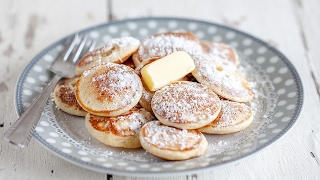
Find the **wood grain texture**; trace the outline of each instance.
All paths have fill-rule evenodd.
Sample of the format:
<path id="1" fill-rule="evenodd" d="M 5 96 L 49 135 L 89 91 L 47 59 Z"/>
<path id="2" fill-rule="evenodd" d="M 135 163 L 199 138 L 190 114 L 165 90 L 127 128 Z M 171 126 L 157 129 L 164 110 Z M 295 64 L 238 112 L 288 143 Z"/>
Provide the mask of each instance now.
<path id="1" fill-rule="evenodd" d="M 301 35 L 304 41 L 304 45 L 305 47 L 308 64 L 312 71 L 312 75 L 316 84 L 318 94 L 320 95 L 320 62 L 319 60 L 320 56 L 320 52 L 318 47 L 320 46 L 320 21 L 319 23 L 320 16 L 320 12 L 316 9 L 320 6 L 320 2 L 315 0 L 307 1 L 309 2 L 305 1 L 296 0 L 295 4 L 296 16 L 298 23 L 299 21 Z"/>
<path id="2" fill-rule="evenodd" d="M 1 0 L 0 5 L 0 52 L 1 56 L 0 77 L 0 99 L 4 102 L 0 104 L 0 135 L 0 179 L 107 179 L 107 175 L 87 170 L 67 162 L 52 154 L 33 140 L 28 148 L 20 150 L 12 147 L 2 139 L 2 134 L 14 121 L 17 117 L 15 110 L 14 99 L 15 85 L 20 73 L 33 57 L 43 49 L 63 37 L 78 30 L 110 20 L 119 20 L 127 18 L 165 16 L 199 19 L 214 22 L 233 27 L 262 39 L 278 49 L 293 63 L 301 77 L 305 92 L 305 101 L 303 110 L 299 119 L 292 129 L 282 138 L 259 153 L 236 162 L 208 171 L 196 174 L 188 174 L 176 177 L 156 178 L 142 178 L 113 176 L 113 180 L 160 180 L 247 179 L 320 179 L 320 130 L 319 126 L 320 112 L 319 91 L 317 87 L 320 83 L 320 53 L 319 49 L 320 45 L 320 11 L 316 10 L 320 5 L 318 0 L 273 0 L 265 1 L 245 0 L 241 1 L 233 0 L 227 2 L 223 0 L 171 0 L 154 1 L 142 0 L 78 1 L 74 0 L 64 1 L 60 0 L 52 1 L 46 1 L 36 0 L 31 2 L 19 0 Z M 109 1 L 112 6 L 107 6 Z"/>

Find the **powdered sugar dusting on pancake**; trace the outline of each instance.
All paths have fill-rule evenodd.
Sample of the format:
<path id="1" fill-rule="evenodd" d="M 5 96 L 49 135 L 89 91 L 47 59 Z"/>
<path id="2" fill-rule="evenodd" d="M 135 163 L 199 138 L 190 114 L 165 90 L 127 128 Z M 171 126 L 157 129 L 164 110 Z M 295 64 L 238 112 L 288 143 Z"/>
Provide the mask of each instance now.
<path id="1" fill-rule="evenodd" d="M 201 42 L 201 43 L 204 53 L 208 54 L 211 58 L 221 61 L 227 61 L 237 66 L 239 63 L 239 57 L 237 53 L 232 47 L 228 45 L 223 43 L 219 43 L 207 41 Z"/>
<path id="2" fill-rule="evenodd" d="M 100 131 L 111 132 L 117 136 L 121 136 L 138 135 L 141 128 L 144 124 L 154 119 L 153 115 L 144 109 L 143 108 L 137 109 L 139 108 L 134 108 L 132 109 L 126 113 L 113 117 L 106 117 L 91 115 L 89 120 L 92 126 L 96 129 Z"/>
<path id="3" fill-rule="evenodd" d="M 138 82 L 140 81 L 139 77 L 135 74 L 133 70 L 126 66 L 117 64 L 107 63 L 107 68 L 104 73 L 98 72 L 97 76 L 94 74 L 92 78 L 92 82 L 91 82 L 95 89 L 99 94 L 99 98 L 105 100 L 112 101 L 116 99 L 121 95 L 123 95 L 123 100 L 119 103 L 123 106 L 132 102 L 138 94 L 137 92 L 141 87 Z"/>
<path id="4" fill-rule="evenodd" d="M 127 51 L 127 50 L 140 45 L 140 41 L 132 37 L 122 37 L 120 38 L 116 38 L 112 39 L 99 47 L 97 47 L 94 51 L 90 52 L 84 56 L 83 60 L 79 61 L 78 66 L 83 66 L 92 62 L 93 61 L 102 61 L 102 59 L 108 56 L 113 57 L 118 57 L 115 59 L 121 62 L 124 57 L 122 53 L 123 52 Z"/>
<path id="5" fill-rule="evenodd" d="M 153 111 L 158 114 L 163 118 L 171 122 L 182 123 L 196 123 L 200 121 L 209 119 L 212 120 L 216 117 L 215 115 L 218 110 L 220 110 L 220 101 L 218 97 L 209 87 L 193 82 L 177 82 L 172 84 L 168 85 L 157 91 L 155 93 L 152 99 L 151 104 Z"/>
<path id="6" fill-rule="evenodd" d="M 76 96 L 77 100 L 82 107 L 87 111 L 93 114 L 101 116 L 115 116 L 123 113 L 129 110 L 135 106 L 138 102 L 141 97 L 142 93 L 142 84 L 140 79 L 133 69 L 127 66 L 122 64 L 110 63 L 105 63 L 107 64 L 97 65 L 90 68 L 83 73 L 76 85 Z"/>
<path id="7" fill-rule="evenodd" d="M 181 33 L 167 32 L 169 33 L 159 34 L 150 37 L 143 41 L 138 51 L 138 57 L 140 61 L 140 63 L 157 58 L 161 58 L 172 53 L 176 51 L 184 51 L 188 53 L 190 55 L 196 54 L 203 51 L 200 44 L 197 38 L 191 33 Z"/>
<path id="8" fill-rule="evenodd" d="M 222 127 L 225 127 L 234 125 L 239 123 L 246 119 L 253 114 L 250 108 L 250 107 L 244 104 L 241 104 L 237 102 L 227 101 L 223 100 L 225 101 L 221 101 L 221 108 L 222 114 L 219 118 L 219 122 L 217 123 L 216 124 L 216 128 L 218 129 Z M 245 117 L 245 119 L 244 119 L 240 117 Z"/>
<path id="9" fill-rule="evenodd" d="M 251 100 L 253 95 L 253 93 L 249 87 L 248 88 L 248 83 L 244 76 L 239 71 L 234 65 L 229 62 L 225 61 L 221 61 L 214 59 L 209 56 L 205 54 L 195 56 L 194 61 L 196 68 L 192 73 L 196 78 L 201 83 L 212 87 L 215 92 L 225 98 L 230 99 L 230 97 L 243 98 Z M 230 100 L 235 100 L 234 98 Z"/>
<path id="10" fill-rule="evenodd" d="M 168 126 L 163 125 L 158 121 L 152 121 L 148 123 L 143 127 L 144 129 L 144 135 L 143 139 L 148 143 L 156 146 L 161 149 L 165 149 L 169 148 L 172 150 L 186 150 L 196 148 L 198 147 L 200 141 L 205 138 L 202 134 L 202 133 L 197 130 L 192 130 L 180 129 Z"/>

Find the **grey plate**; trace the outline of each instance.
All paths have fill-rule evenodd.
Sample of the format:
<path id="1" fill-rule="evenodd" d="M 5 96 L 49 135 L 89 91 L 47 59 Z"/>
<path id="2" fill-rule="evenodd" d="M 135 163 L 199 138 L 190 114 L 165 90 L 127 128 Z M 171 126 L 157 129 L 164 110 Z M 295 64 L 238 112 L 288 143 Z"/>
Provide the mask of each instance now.
<path id="1" fill-rule="evenodd" d="M 57 109 L 50 98 L 34 134 L 35 138 L 48 150 L 68 161 L 77 165 L 100 172 L 130 176 L 164 176 L 198 172 L 211 169 L 221 165 L 235 161 L 253 154 L 268 146 L 285 134 L 296 121 L 301 111 L 303 100 L 303 89 L 299 75 L 288 59 L 278 51 L 261 40 L 239 31 L 231 28 L 212 23 L 195 20 L 172 18 L 145 18 L 143 19 L 132 19 L 104 24 L 81 31 L 80 33 L 86 33 L 101 43 L 120 36 L 131 36 L 141 39 L 153 34 L 161 32 L 177 30 L 194 32 L 202 40 L 206 40 L 227 43 L 235 47 L 241 56 L 241 66 L 243 70 L 254 84 L 254 88 L 257 94 L 251 105 L 254 107 L 255 116 L 252 125 L 242 132 L 222 136 L 206 135 L 209 142 L 209 148 L 204 156 L 186 161 L 164 161 L 147 153 L 142 149 L 131 150 L 107 147 L 92 138 L 84 126 L 84 119 L 68 115 Z M 50 46 L 41 52 L 30 62 L 22 73 L 16 88 L 16 99 L 17 111 L 21 115 L 50 79 L 52 75 L 47 69 L 61 49 L 63 43 L 73 35 L 71 35 Z"/>

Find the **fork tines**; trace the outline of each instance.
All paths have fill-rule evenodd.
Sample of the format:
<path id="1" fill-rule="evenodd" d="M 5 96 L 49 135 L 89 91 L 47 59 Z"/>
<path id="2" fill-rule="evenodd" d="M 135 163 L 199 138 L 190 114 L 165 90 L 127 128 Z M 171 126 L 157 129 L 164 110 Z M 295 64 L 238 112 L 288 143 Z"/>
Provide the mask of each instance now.
<path id="1" fill-rule="evenodd" d="M 78 57 L 81 57 L 88 52 L 93 50 L 97 41 L 93 39 L 89 40 L 88 39 L 88 34 L 80 35 L 78 33 L 74 35 L 74 37 L 68 43 L 66 46 L 66 47 L 70 47 L 63 52 L 64 56 L 63 57 L 64 61 L 71 60 L 72 60 L 73 63 L 76 63 L 80 58 Z"/>

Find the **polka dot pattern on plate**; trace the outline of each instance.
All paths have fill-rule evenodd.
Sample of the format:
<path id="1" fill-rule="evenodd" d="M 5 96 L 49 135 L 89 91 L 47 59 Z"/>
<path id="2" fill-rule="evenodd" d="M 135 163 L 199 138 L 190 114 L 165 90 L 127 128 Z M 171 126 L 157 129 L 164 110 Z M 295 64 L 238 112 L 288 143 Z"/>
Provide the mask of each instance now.
<path id="1" fill-rule="evenodd" d="M 72 153 L 72 150 L 64 148 L 63 150 L 62 148 L 62 152 L 69 154 Z"/>
<path id="2" fill-rule="evenodd" d="M 242 43 L 244 46 L 248 46 L 252 44 L 252 39 L 246 38 L 242 41 Z"/>
<path id="3" fill-rule="evenodd" d="M 265 57 L 260 56 L 260 57 L 257 58 L 257 63 L 259 64 L 263 64 L 265 61 Z"/>
<path id="4" fill-rule="evenodd" d="M 277 84 L 281 82 L 282 80 L 282 78 L 281 77 L 277 77 L 273 79 L 273 83 Z"/>
<path id="5" fill-rule="evenodd" d="M 169 21 L 167 24 L 167 27 L 171 29 L 174 29 L 178 27 L 178 25 L 177 21 L 171 20 L 173 21 Z"/>
<path id="6" fill-rule="evenodd" d="M 48 77 L 44 75 L 40 75 L 39 78 L 39 80 L 43 82 L 47 82 L 48 81 Z"/>
<path id="7" fill-rule="evenodd" d="M 32 91 L 31 91 L 27 89 L 23 91 L 23 94 L 29 96 L 31 96 L 33 94 Z"/>
<path id="8" fill-rule="evenodd" d="M 100 35 L 101 34 L 97 31 L 91 31 L 89 34 L 90 37 L 94 39 L 97 39 Z"/>
<path id="9" fill-rule="evenodd" d="M 207 28 L 207 33 L 210 34 L 215 34 L 213 33 L 217 32 L 217 28 L 212 26 Z"/>
<path id="10" fill-rule="evenodd" d="M 41 93 L 43 90 L 43 88 L 41 87 L 34 87 L 34 90 L 37 92 Z"/>
<path id="11" fill-rule="evenodd" d="M 282 106 L 286 104 L 286 101 L 284 100 L 280 100 L 282 101 L 278 101 L 277 105 L 280 106 Z"/>
<path id="12" fill-rule="evenodd" d="M 155 21 L 149 21 L 148 23 L 148 27 L 152 29 L 156 28 L 157 26 L 157 22 Z"/>

